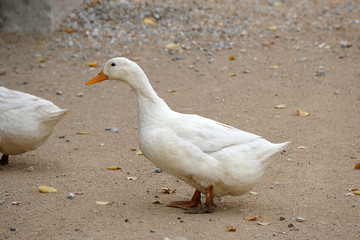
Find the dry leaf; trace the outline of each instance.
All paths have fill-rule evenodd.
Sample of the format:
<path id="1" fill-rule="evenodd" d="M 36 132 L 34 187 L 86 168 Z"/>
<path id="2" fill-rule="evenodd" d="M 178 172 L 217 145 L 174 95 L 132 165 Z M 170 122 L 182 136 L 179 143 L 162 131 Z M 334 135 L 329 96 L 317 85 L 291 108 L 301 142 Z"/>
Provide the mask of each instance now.
<path id="1" fill-rule="evenodd" d="M 280 67 L 276 65 L 272 66 L 270 66 L 269 69 L 273 69 L 276 70 Z"/>
<path id="2" fill-rule="evenodd" d="M 76 134 L 81 135 L 88 135 L 90 133 L 88 132 L 79 132 Z"/>
<path id="3" fill-rule="evenodd" d="M 360 191 L 354 191 L 353 193 L 356 195 L 360 195 Z"/>
<path id="4" fill-rule="evenodd" d="M 303 111 L 300 109 L 297 110 L 299 116 L 305 117 L 310 115 L 310 113 Z"/>
<path id="5" fill-rule="evenodd" d="M 354 169 L 360 169 L 360 163 L 357 163 L 354 167 Z"/>
<path id="6" fill-rule="evenodd" d="M 92 68 L 97 67 L 97 63 L 94 61 L 95 62 L 91 62 L 87 63 L 88 68 L 89 67 L 94 67 Z"/>
<path id="7" fill-rule="evenodd" d="M 64 28 L 64 29 L 67 33 L 71 34 L 75 32 L 75 30 L 71 28 Z"/>
<path id="8" fill-rule="evenodd" d="M 236 60 L 236 57 L 233 55 L 229 57 L 229 60 L 233 61 Z"/>
<path id="9" fill-rule="evenodd" d="M 280 109 L 286 109 L 287 107 L 288 106 L 284 104 L 281 104 L 277 105 L 273 108 Z"/>
<path id="10" fill-rule="evenodd" d="M 226 231 L 231 232 L 235 232 L 236 230 L 236 228 L 232 226 L 228 226 L 230 227 L 226 227 Z"/>
<path id="11" fill-rule="evenodd" d="M 247 221 L 254 221 L 261 217 L 261 216 L 257 214 L 258 215 L 252 216 L 246 216 L 245 219 Z"/>
<path id="12" fill-rule="evenodd" d="M 141 150 L 137 150 L 136 153 L 136 155 L 143 155 L 142 151 Z"/>
<path id="13" fill-rule="evenodd" d="M 46 60 L 41 57 L 38 57 L 38 62 L 40 63 L 44 63 Z"/>
<path id="14" fill-rule="evenodd" d="M 121 170 L 121 167 L 117 166 L 112 166 L 110 167 L 106 168 L 109 170 Z"/>
<path id="15" fill-rule="evenodd" d="M 153 204 L 165 204 L 161 201 L 156 199 L 151 202 Z"/>
<path id="16" fill-rule="evenodd" d="M 250 190 L 249 194 L 254 195 L 258 195 L 260 193 L 251 191 Z"/>
<path id="17" fill-rule="evenodd" d="M 296 221 L 299 222 L 305 222 L 306 219 L 303 217 L 296 217 Z"/>
<path id="18" fill-rule="evenodd" d="M 152 18 L 144 18 L 142 21 L 142 23 L 149 25 L 153 25 L 154 23 Z"/>
<path id="19" fill-rule="evenodd" d="M 351 188 L 353 189 L 349 189 L 349 191 L 357 191 L 359 189 L 357 188 Z"/>
<path id="20" fill-rule="evenodd" d="M 167 194 L 172 194 L 176 192 L 176 189 L 173 190 L 169 188 L 162 188 L 162 193 Z"/>
<path id="21" fill-rule="evenodd" d="M 262 226 L 266 226 L 271 224 L 270 223 L 264 222 L 259 221 L 257 224 Z"/>
<path id="22" fill-rule="evenodd" d="M 278 26 L 276 25 L 272 25 L 274 26 L 271 26 L 267 29 L 273 31 L 278 29 Z"/>
<path id="23" fill-rule="evenodd" d="M 228 75 L 231 77 L 234 77 L 238 75 L 235 73 L 233 73 Z"/>
<path id="24" fill-rule="evenodd" d="M 96 201 L 96 204 L 101 205 L 108 205 L 111 203 L 107 201 Z"/>
<path id="25" fill-rule="evenodd" d="M 169 93 L 177 92 L 175 91 L 177 90 L 170 89 L 166 91 Z"/>
<path id="26" fill-rule="evenodd" d="M 300 149 L 307 149 L 307 147 L 305 146 L 300 146 L 296 148 Z"/>
<path id="27" fill-rule="evenodd" d="M 132 180 L 134 181 L 138 178 L 136 177 L 127 177 L 128 180 Z"/>
<path id="28" fill-rule="evenodd" d="M 39 192 L 44 193 L 56 193 L 57 191 L 58 190 L 52 187 L 44 186 L 40 186 L 38 187 L 39 191 Z"/>
<path id="29" fill-rule="evenodd" d="M 166 47 L 167 49 L 175 51 L 176 50 L 180 50 L 180 46 L 178 44 L 172 43 L 170 43 L 166 45 Z"/>

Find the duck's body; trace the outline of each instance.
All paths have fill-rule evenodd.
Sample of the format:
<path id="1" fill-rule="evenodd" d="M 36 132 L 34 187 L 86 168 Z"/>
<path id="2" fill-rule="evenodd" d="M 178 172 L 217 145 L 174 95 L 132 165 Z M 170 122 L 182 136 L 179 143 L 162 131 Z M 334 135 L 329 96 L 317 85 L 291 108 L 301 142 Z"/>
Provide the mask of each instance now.
<path id="1" fill-rule="evenodd" d="M 34 150 L 44 143 L 52 133 L 55 126 L 65 114 L 66 115 L 70 110 L 59 108 L 51 102 L 29 94 L 18 91 L 8 89 L 4 87 L 0 87 L 0 152 L 3 153 L 1 164 L 7 164 L 8 155 L 15 155 Z"/>
<path id="2" fill-rule="evenodd" d="M 180 179 L 197 189 L 192 200 L 188 202 L 175 202 L 168 205 L 174 207 L 193 207 L 198 205 L 200 201 L 200 192 L 206 194 L 207 200 L 205 208 L 189 211 L 193 213 L 213 212 L 215 205 L 212 200 L 212 196 L 240 195 L 249 191 L 263 175 L 265 170 L 271 163 L 270 156 L 284 148 L 289 143 L 273 144 L 258 136 L 206 118 L 191 114 L 182 114 L 171 110 L 163 100 L 159 98 L 151 86 L 145 74 L 138 65 L 124 58 L 115 58 L 106 63 L 103 72 L 87 83 L 90 84 L 107 79 L 123 81 L 132 87 L 137 96 L 139 123 L 139 141 L 140 147 L 145 156 L 158 167 Z"/>

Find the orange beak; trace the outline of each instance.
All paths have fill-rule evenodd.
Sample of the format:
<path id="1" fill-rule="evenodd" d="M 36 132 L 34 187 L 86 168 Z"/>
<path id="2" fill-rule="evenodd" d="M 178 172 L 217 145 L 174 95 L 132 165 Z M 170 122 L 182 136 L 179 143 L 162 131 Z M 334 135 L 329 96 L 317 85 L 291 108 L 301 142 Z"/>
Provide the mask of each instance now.
<path id="1" fill-rule="evenodd" d="M 108 78 L 103 72 L 103 70 L 101 70 L 99 74 L 87 82 L 86 85 L 94 84 L 105 80 L 108 80 Z"/>

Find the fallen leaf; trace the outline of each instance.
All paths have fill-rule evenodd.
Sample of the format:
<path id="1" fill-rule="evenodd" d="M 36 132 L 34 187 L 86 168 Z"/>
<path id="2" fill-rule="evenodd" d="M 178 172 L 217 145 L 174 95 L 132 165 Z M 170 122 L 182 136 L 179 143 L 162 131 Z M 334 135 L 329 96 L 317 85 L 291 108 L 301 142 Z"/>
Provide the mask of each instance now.
<path id="1" fill-rule="evenodd" d="M 76 195 L 83 195 L 85 193 L 81 192 L 75 192 Z"/>
<path id="2" fill-rule="evenodd" d="M 177 90 L 170 89 L 166 91 L 169 93 L 177 92 L 175 91 Z"/>
<path id="3" fill-rule="evenodd" d="M 266 222 L 259 221 L 257 224 L 262 226 L 266 226 L 271 224 L 267 222 Z"/>
<path id="4" fill-rule="evenodd" d="M 287 107 L 288 106 L 284 104 L 281 104 L 277 105 L 273 108 L 280 109 L 286 109 Z"/>
<path id="5" fill-rule="evenodd" d="M 235 73 L 233 73 L 228 75 L 231 77 L 234 77 L 238 75 Z"/>
<path id="6" fill-rule="evenodd" d="M 111 203 L 107 201 L 96 201 L 96 204 L 101 205 L 108 205 Z"/>
<path id="7" fill-rule="evenodd" d="M 305 117 L 310 115 L 310 113 L 303 111 L 300 109 L 297 110 L 299 116 Z"/>
<path id="8" fill-rule="evenodd" d="M 162 193 L 167 194 L 172 194 L 176 192 L 176 189 L 173 190 L 169 188 L 162 188 Z"/>
<path id="9" fill-rule="evenodd" d="M 226 231 L 231 232 L 235 232 L 236 230 L 236 228 L 232 226 L 228 226 L 230 227 L 226 227 Z"/>
<path id="10" fill-rule="evenodd" d="M 349 189 L 349 191 L 357 191 L 359 189 L 357 188 L 351 188 L 353 189 Z"/>
<path id="11" fill-rule="evenodd" d="M 38 187 L 39 191 L 39 192 L 44 193 L 56 193 L 57 191 L 58 190 L 52 187 L 44 186 L 40 186 Z"/>
<path id="12" fill-rule="evenodd" d="M 280 7 L 282 4 L 282 2 L 278 1 L 276 1 L 271 4 L 273 7 Z"/>
<path id="13" fill-rule="evenodd" d="M 130 177 L 132 176 L 126 178 L 129 180 L 133 180 L 134 181 L 138 178 L 136 177 Z"/>
<path id="14" fill-rule="evenodd" d="M 254 195 L 258 195 L 260 193 L 251 191 L 250 190 L 249 194 Z"/>
<path id="15" fill-rule="evenodd" d="M 46 59 L 41 58 L 43 57 L 38 57 L 38 61 L 39 63 L 43 63 L 46 62 Z"/>
<path id="16" fill-rule="evenodd" d="M 357 163 L 354 167 L 354 169 L 360 169 L 360 163 Z"/>
<path id="17" fill-rule="evenodd" d="M 252 216 L 246 216 L 245 219 L 247 221 L 254 221 L 261 217 L 261 216 L 257 214 L 258 215 Z"/>
<path id="18" fill-rule="evenodd" d="M 66 32 L 70 34 L 74 33 L 76 31 L 74 29 L 70 28 L 64 28 L 65 32 Z"/>
<path id="19" fill-rule="evenodd" d="M 360 195 L 360 191 L 354 191 L 353 193 L 356 195 Z"/>
<path id="20" fill-rule="evenodd" d="M 305 222 L 306 219 L 303 217 L 296 217 L 296 221 L 299 222 Z"/>
<path id="21" fill-rule="evenodd" d="M 300 149 L 307 149 L 307 147 L 305 146 L 300 146 L 296 148 Z"/>
<path id="22" fill-rule="evenodd" d="M 153 204 L 163 204 L 165 203 L 159 200 L 156 199 L 151 202 Z"/>
<path id="23" fill-rule="evenodd" d="M 278 26 L 276 25 L 272 25 L 274 26 L 271 26 L 267 29 L 273 31 L 278 29 Z"/>
<path id="24" fill-rule="evenodd" d="M 87 63 L 88 68 L 89 67 L 93 67 L 93 68 L 97 67 L 97 63 L 94 61 L 95 62 L 91 62 Z"/>
<path id="25" fill-rule="evenodd" d="M 170 43 L 166 45 L 166 47 L 167 49 L 175 51 L 176 50 L 180 50 L 180 46 L 178 44 L 172 43 Z"/>
<path id="26" fill-rule="evenodd" d="M 229 57 L 229 60 L 233 61 L 236 60 L 236 57 L 233 55 Z"/>
<path id="27" fill-rule="evenodd" d="M 152 18 L 145 18 L 142 20 L 142 24 L 143 23 L 147 25 L 153 25 L 154 23 Z"/>
<path id="28" fill-rule="evenodd" d="M 141 150 L 137 150 L 136 153 L 136 155 L 143 155 L 142 151 Z"/>
<path id="29" fill-rule="evenodd" d="M 109 170 L 121 170 L 121 167 L 117 166 L 112 166 L 110 167 L 106 168 Z"/>
<path id="30" fill-rule="evenodd" d="M 90 133 L 88 132 L 79 132 L 76 134 L 81 135 L 88 135 Z"/>
<path id="31" fill-rule="evenodd" d="M 272 66 L 270 66 L 269 69 L 273 69 L 276 70 L 280 67 L 276 65 Z"/>

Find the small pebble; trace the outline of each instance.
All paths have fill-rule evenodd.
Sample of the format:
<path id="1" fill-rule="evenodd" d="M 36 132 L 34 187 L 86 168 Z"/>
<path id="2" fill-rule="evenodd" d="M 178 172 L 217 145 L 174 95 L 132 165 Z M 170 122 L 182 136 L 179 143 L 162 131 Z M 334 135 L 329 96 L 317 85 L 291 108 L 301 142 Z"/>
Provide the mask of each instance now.
<path id="1" fill-rule="evenodd" d="M 0 75 L 5 75 L 6 73 L 7 72 L 3 69 L 0 70 Z"/>
<path id="2" fill-rule="evenodd" d="M 162 170 L 159 168 L 155 168 L 155 172 L 160 173 L 162 173 Z"/>
<path id="3" fill-rule="evenodd" d="M 16 231 L 17 230 L 16 226 L 10 226 L 10 231 Z"/>
<path id="4" fill-rule="evenodd" d="M 77 92 L 77 97 L 83 97 L 85 95 L 81 92 L 79 92 L 78 94 Z"/>
<path id="5" fill-rule="evenodd" d="M 156 231 L 151 229 L 150 232 L 151 233 L 155 233 Z"/>
<path id="6" fill-rule="evenodd" d="M 5 200 L 0 200 L 0 205 L 4 204 L 5 202 Z"/>
<path id="7" fill-rule="evenodd" d="M 57 91 L 56 94 L 58 95 L 62 95 L 63 94 L 62 91 Z"/>
<path id="8" fill-rule="evenodd" d="M 106 126 L 105 131 L 115 132 L 113 133 L 119 133 L 119 132 L 118 128 L 114 127 L 107 127 Z"/>
<path id="9" fill-rule="evenodd" d="M 72 200 L 73 198 L 74 200 L 74 193 L 70 192 L 69 192 L 67 196 L 67 198 Z"/>

